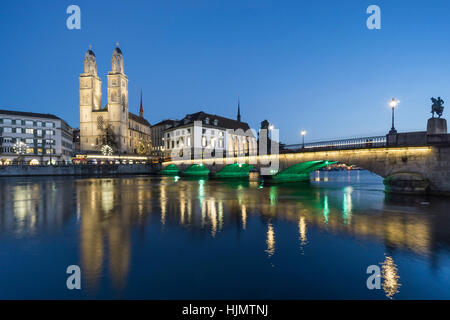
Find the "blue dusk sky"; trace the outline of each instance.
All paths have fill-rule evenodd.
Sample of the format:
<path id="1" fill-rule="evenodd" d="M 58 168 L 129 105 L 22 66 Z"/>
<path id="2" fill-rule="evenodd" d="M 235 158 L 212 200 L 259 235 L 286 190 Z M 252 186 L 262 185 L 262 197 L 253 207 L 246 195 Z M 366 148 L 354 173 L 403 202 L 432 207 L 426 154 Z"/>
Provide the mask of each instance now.
<path id="1" fill-rule="evenodd" d="M 98 72 L 103 84 L 102 106 L 106 104 L 106 76 L 111 67 L 111 57 L 115 44 L 119 42 L 124 55 L 125 71 L 129 79 L 129 110 L 138 114 L 140 91 L 142 87 L 145 116 L 152 124 L 167 118 L 182 118 L 185 114 L 200 111 L 236 118 L 237 98 L 240 95 L 242 119 L 256 129 L 262 120 L 267 119 L 279 129 L 281 140 L 286 143 L 300 143 L 300 129 L 308 130 L 306 141 L 385 134 L 390 128 L 391 114 L 388 103 L 393 96 L 401 101 L 396 113 L 396 126 L 399 131 L 424 131 L 431 108 L 430 96 L 440 96 L 447 101 L 450 96 L 450 0 L 418 1 L 333 0 L 327 1 L 206 0 L 114 1 L 55 1 L 0 1 L 1 47 L 0 108 L 24 111 L 52 113 L 64 119 L 73 127 L 79 127 L 78 75 L 82 72 L 85 53 L 91 43 L 97 58 Z M 375 4 L 381 7 L 381 30 L 369 30 L 366 26 L 367 6 Z M 66 28 L 67 6 L 75 4 L 81 8 L 81 30 L 70 30 Z"/>

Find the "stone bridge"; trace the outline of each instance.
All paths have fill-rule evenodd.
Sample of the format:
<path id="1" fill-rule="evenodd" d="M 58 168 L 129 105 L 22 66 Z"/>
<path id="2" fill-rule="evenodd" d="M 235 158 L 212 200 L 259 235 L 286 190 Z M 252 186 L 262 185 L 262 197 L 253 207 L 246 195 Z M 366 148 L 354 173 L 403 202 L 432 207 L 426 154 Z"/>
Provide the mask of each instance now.
<path id="1" fill-rule="evenodd" d="M 356 166 L 374 173 L 384 178 L 385 187 L 387 192 L 410 193 L 425 193 L 450 195 L 450 134 L 430 136 L 423 132 L 396 134 L 392 136 L 363 138 L 289 146 L 279 154 L 184 160 L 176 160 L 163 162 L 163 168 L 179 170 L 180 175 L 211 174 L 219 178 L 233 177 L 232 172 L 237 172 L 236 177 L 241 177 L 253 170 L 258 170 L 265 180 L 276 182 L 293 182 L 303 180 L 309 180 L 309 173 L 320 168 L 336 162 Z"/>

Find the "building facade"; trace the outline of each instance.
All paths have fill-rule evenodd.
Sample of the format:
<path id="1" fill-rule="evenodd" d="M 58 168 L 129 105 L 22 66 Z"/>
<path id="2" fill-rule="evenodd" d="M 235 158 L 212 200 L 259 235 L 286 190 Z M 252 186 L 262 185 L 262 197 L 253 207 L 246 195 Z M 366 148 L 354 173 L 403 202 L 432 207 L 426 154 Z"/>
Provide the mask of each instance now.
<path id="1" fill-rule="evenodd" d="M 181 122 L 178 120 L 166 119 L 152 126 L 151 127 L 152 150 L 151 156 L 156 158 L 160 158 L 164 157 L 164 152 L 165 148 L 164 143 L 164 131 L 175 126 Z"/>
<path id="2" fill-rule="evenodd" d="M 257 139 L 247 123 L 240 121 L 240 113 L 238 110 L 238 120 L 231 119 L 206 113 L 202 111 L 193 114 L 189 114 L 180 120 L 178 124 L 163 131 L 163 141 L 164 155 L 167 157 L 181 156 L 188 149 L 191 154 L 191 159 L 194 155 L 197 157 L 203 157 L 208 156 L 211 151 L 213 156 L 219 153 L 229 156 L 239 156 L 256 154 L 257 150 Z"/>
<path id="3" fill-rule="evenodd" d="M 1 164 L 12 164 L 18 162 L 32 164 L 45 164 L 59 162 L 70 162 L 73 155 L 73 130 L 65 121 L 54 115 L 48 114 L 35 113 L 4 110 L 0 110 L 0 148 L 1 152 L 0 159 Z"/>
<path id="4" fill-rule="evenodd" d="M 98 152 L 106 145 L 110 146 L 115 153 L 126 154 L 151 154 L 150 125 L 143 115 L 142 100 L 141 94 L 141 107 L 139 116 L 128 111 L 128 79 L 124 72 L 124 61 L 121 49 L 117 46 L 113 51 L 111 69 L 107 76 L 107 104 L 103 108 L 101 102 L 101 81 L 97 74 L 97 64 L 94 52 L 90 49 L 86 52 L 84 63 L 84 72 L 79 76 L 80 109 L 80 147 L 82 151 Z"/>

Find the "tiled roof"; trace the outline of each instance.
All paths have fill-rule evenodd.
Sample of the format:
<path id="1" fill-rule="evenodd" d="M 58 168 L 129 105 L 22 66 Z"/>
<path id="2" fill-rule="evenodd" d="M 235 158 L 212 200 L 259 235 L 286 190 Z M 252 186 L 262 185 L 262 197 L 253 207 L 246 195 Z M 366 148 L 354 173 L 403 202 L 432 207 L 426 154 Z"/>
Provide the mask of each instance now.
<path id="1" fill-rule="evenodd" d="M 53 119 L 57 119 L 61 120 L 62 119 L 52 114 L 35 113 L 31 112 L 14 111 L 10 110 L 0 110 L 0 114 L 9 115 L 23 116 L 30 117 L 48 118 Z"/>
<path id="2" fill-rule="evenodd" d="M 154 127 L 162 125 L 169 125 L 173 126 L 179 123 L 181 121 L 177 120 L 170 119 L 167 119 L 163 120 L 151 126 Z"/>
<path id="3" fill-rule="evenodd" d="M 137 122 L 150 127 L 151 126 L 150 124 L 145 118 L 141 117 L 138 116 L 130 112 L 129 113 L 129 119 L 131 119 Z"/>
<path id="4" fill-rule="evenodd" d="M 226 118 L 221 116 L 210 114 L 201 111 L 196 113 L 186 115 L 180 122 L 176 127 L 180 127 L 186 125 L 195 121 L 202 121 L 203 125 L 206 125 L 228 129 L 235 129 L 233 130 L 242 129 L 244 132 L 251 128 L 249 126 L 246 122 L 242 122 L 232 119 Z M 205 118 L 209 118 L 209 124 L 205 123 Z M 217 125 L 215 125 L 214 120 L 217 120 Z"/>

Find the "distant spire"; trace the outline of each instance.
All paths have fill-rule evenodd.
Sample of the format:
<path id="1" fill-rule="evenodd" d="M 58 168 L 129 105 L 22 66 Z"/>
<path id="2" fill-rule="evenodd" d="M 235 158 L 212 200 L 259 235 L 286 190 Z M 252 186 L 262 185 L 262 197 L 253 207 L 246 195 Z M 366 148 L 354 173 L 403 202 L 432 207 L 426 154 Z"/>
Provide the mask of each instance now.
<path id="1" fill-rule="evenodd" d="M 142 90 L 141 88 L 141 92 L 140 107 L 139 115 L 142 119 L 144 115 L 143 107 L 142 98 Z"/>
<path id="2" fill-rule="evenodd" d="M 240 107 L 240 99 L 238 95 L 238 106 L 237 121 L 240 122 L 241 122 Z"/>

